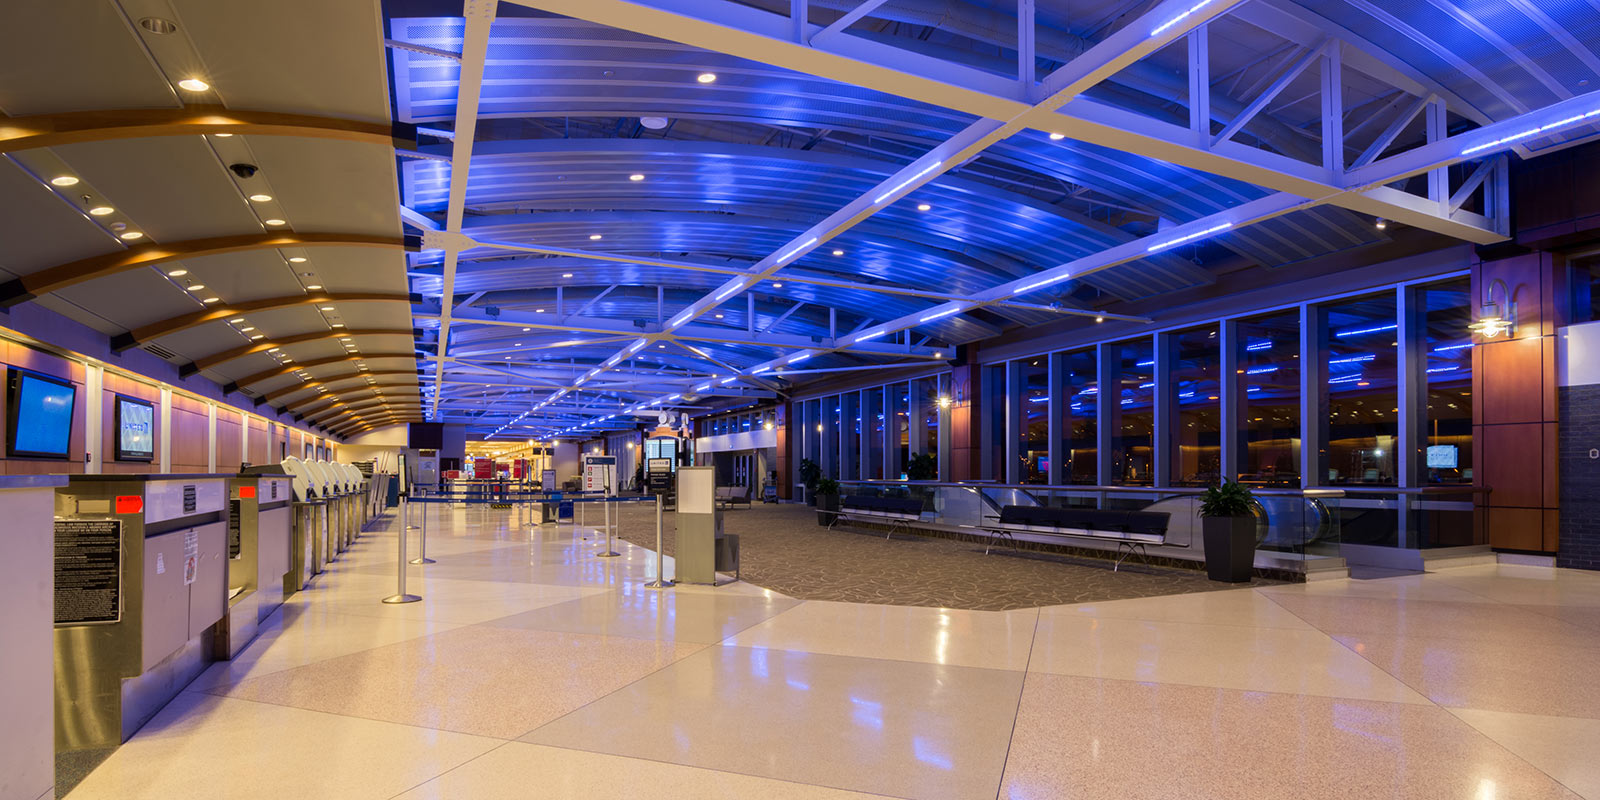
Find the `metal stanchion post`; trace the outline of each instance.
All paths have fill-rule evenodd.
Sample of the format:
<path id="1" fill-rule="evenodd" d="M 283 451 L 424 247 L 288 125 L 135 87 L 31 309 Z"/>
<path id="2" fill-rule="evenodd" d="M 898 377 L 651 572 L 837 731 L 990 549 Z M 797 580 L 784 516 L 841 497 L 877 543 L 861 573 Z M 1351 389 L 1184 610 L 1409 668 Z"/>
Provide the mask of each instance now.
<path id="1" fill-rule="evenodd" d="M 436 563 L 433 559 L 428 558 L 426 554 L 427 516 L 426 503 L 420 503 L 419 514 L 421 520 L 419 546 L 419 556 L 408 563 L 415 565 L 422 565 Z"/>
<path id="2" fill-rule="evenodd" d="M 408 594 L 406 590 L 406 578 L 407 562 L 406 535 L 407 525 L 402 521 L 407 518 L 408 504 L 406 495 L 402 494 L 400 498 L 402 524 L 398 526 L 397 590 L 396 594 L 385 598 L 381 601 L 386 604 L 400 604 L 421 601 L 421 597 L 416 595 Z"/>
<path id="3" fill-rule="evenodd" d="M 605 507 L 605 516 L 606 546 L 604 551 L 596 555 L 599 557 L 606 558 L 619 556 L 620 554 L 614 550 L 613 541 L 613 532 L 611 520 L 610 503 L 606 500 L 602 498 L 602 502 Z"/>
<path id="4" fill-rule="evenodd" d="M 644 584 L 648 588 L 670 588 L 676 585 L 674 581 L 666 579 L 664 575 L 663 510 L 662 494 L 656 494 L 656 524 L 657 580 Z"/>

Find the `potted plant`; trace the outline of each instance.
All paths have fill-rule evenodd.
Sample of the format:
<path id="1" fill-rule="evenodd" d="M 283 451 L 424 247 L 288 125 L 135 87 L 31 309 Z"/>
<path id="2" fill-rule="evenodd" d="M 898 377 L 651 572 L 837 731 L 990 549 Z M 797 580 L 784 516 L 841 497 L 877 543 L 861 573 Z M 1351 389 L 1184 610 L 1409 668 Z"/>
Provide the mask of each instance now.
<path id="1" fill-rule="evenodd" d="M 828 526 L 833 522 L 839 508 L 839 502 L 840 484 L 834 479 L 827 477 L 820 477 L 816 486 L 816 501 L 818 525 Z"/>
<path id="2" fill-rule="evenodd" d="M 936 457 L 927 453 L 921 453 L 912 456 L 908 461 L 906 467 L 907 479 L 913 481 L 927 481 L 936 480 L 938 471 Z"/>
<path id="3" fill-rule="evenodd" d="M 804 457 L 799 464 L 798 472 L 805 490 L 806 500 L 809 505 L 816 506 L 817 502 L 817 488 L 822 476 L 820 465 L 815 461 Z"/>
<path id="4" fill-rule="evenodd" d="M 1236 482 L 1224 480 L 1220 485 L 1210 487 L 1200 496 L 1200 503 L 1207 572 L 1210 580 L 1226 582 L 1247 582 L 1252 578 L 1256 536 L 1255 500 L 1248 489 Z"/>

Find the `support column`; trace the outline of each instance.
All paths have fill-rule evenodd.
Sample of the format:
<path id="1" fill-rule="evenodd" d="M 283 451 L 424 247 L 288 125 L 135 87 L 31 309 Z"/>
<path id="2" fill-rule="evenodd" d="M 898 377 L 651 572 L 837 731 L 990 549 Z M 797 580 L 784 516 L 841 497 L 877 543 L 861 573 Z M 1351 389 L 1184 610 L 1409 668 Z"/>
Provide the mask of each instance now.
<path id="1" fill-rule="evenodd" d="M 1329 478 L 1324 430 L 1329 422 L 1327 348 L 1328 334 L 1327 315 L 1319 307 L 1303 304 L 1300 309 L 1301 412 L 1301 487 L 1324 486 Z"/>
<path id="2" fill-rule="evenodd" d="M 170 388 L 161 388 L 159 399 L 159 425 L 160 429 L 159 442 L 159 471 L 163 473 L 170 473 L 172 469 L 171 449 L 172 395 Z"/>
<path id="3" fill-rule="evenodd" d="M 798 464 L 798 459 L 794 451 L 799 440 L 789 426 L 794 413 L 792 402 L 786 401 L 775 408 L 774 430 L 776 435 L 775 457 L 776 461 L 774 466 L 777 476 L 777 496 L 783 500 L 792 499 L 792 491 L 796 476 L 793 473 L 794 465 Z"/>
<path id="4" fill-rule="evenodd" d="M 1397 330 L 1397 433 L 1395 447 L 1397 485 L 1402 488 L 1424 486 L 1427 407 L 1428 400 L 1427 373 L 1426 311 L 1421 288 L 1416 286 L 1402 286 L 1396 292 Z M 1409 502 L 1402 502 L 1398 504 L 1397 544 L 1403 548 L 1419 547 L 1418 532 L 1410 523 Z"/>
<path id="5" fill-rule="evenodd" d="M 1004 388 L 1005 416 L 1003 452 L 1004 466 L 1003 472 L 994 478 L 1010 484 L 1021 483 L 1021 444 L 1023 425 L 1023 400 L 1022 361 L 1012 360 L 1004 364 Z"/>
<path id="6" fill-rule="evenodd" d="M 1243 419 L 1244 399 L 1241 395 L 1242 381 L 1241 357 L 1245 344 L 1241 337 L 1238 321 L 1225 319 L 1221 324 L 1220 337 L 1220 409 L 1219 432 L 1220 455 L 1219 473 L 1224 479 L 1237 480 L 1244 460 Z"/>
<path id="7" fill-rule="evenodd" d="M 1114 362 L 1116 347 L 1103 342 L 1096 345 L 1098 402 L 1096 406 L 1097 415 L 1096 442 L 1097 484 L 1103 486 L 1114 485 L 1117 477 L 1114 473 L 1112 446 L 1116 428 L 1120 423 L 1120 409 L 1121 393 L 1117 375 L 1117 366 Z"/>
<path id="8" fill-rule="evenodd" d="M 1053 352 L 1048 355 L 1046 384 L 1048 393 L 1047 448 L 1049 466 L 1046 480 L 1049 485 L 1060 485 L 1065 483 L 1063 461 L 1067 453 L 1062 441 L 1068 434 L 1065 411 L 1069 408 L 1069 398 L 1065 398 L 1064 381 L 1064 369 L 1061 363 L 1060 353 Z"/>
<path id="9" fill-rule="evenodd" d="M 84 472 L 88 474 L 98 474 L 103 472 L 104 456 L 104 407 L 105 409 L 103 382 L 104 372 L 103 367 L 95 364 L 86 364 L 85 391 L 86 398 L 85 411 L 86 424 Z M 121 432 L 113 431 L 113 436 L 118 436 Z"/>
<path id="10" fill-rule="evenodd" d="M 1492 338 L 1474 335 L 1473 362 L 1474 464 L 1479 476 L 1475 482 L 1493 489 L 1480 500 L 1479 515 L 1488 544 L 1498 549 L 1552 554 L 1558 547 L 1559 504 L 1557 418 L 1556 329 L 1565 316 L 1556 299 L 1556 285 L 1566 264 L 1563 257 L 1545 251 L 1475 264 L 1471 274 L 1474 317 L 1484 302 L 1498 302 L 1502 315 L 1515 319 L 1515 331 Z M 1514 315 L 1508 308 L 1508 298 L 1516 304 Z"/>
<path id="11" fill-rule="evenodd" d="M 951 456 L 949 468 L 949 480 L 956 481 L 976 480 L 981 476 L 981 461 L 982 455 L 980 423 L 982 415 L 981 370 L 978 364 L 967 363 L 953 368 L 951 392 L 952 403 L 948 411 L 949 445 Z M 941 423 L 941 439 L 946 426 Z"/>

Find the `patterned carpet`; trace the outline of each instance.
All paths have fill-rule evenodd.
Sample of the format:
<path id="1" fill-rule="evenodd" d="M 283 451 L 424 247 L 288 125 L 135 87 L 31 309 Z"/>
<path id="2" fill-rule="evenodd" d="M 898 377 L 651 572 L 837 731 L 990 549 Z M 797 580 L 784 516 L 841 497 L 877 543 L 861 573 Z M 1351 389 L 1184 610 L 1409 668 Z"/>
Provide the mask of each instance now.
<path id="1" fill-rule="evenodd" d="M 976 610 L 1002 610 L 1235 588 L 1241 585 L 1209 582 L 1203 572 L 1127 563 L 1116 573 L 1107 560 L 1028 552 L 984 554 L 982 544 L 934 537 L 897 534 L 887 541 L 882 531 L 843 527 L 833 531 L 817 525 L 814 509 L 797 504 L 761 505 L 724 511 L 724 531 L 741 535 L 742 580 L 795 598 L 895 605 L 928 606 Z M 635 544 L 655 549 L 654 506 L 622 503 L 617 535 Z M 674 553 L 674 515 L 668 511 L 662 520 L 666 554 Z M 1274 582 L 1258 579 L 1251 585 L 1268 585 Z"/>

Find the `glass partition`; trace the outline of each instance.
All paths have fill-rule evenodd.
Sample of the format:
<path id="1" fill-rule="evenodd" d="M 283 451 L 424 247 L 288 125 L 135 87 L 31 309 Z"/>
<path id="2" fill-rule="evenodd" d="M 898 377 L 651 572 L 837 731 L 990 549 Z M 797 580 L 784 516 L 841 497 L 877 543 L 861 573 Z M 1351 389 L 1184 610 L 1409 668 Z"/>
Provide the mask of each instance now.
<path id="1" fill-rule="evenodd" d="M 1170 388 L 1172 395 L 1166 401 L 1175 405 L 1174 429 L 1171 437 L 1171 471 L 1169 479 L 1172 486 L 1206 486 L 1216 484 L 1220 477 L 1221 414 L 1220 395 L 1221 348 L 1218 326 L 1210 326 L 1172 334 L 1170 344 L 1172 356 Z"/>
<path id="2" fill-rule="evenodd" d="M 1395 453 L 1398 432 L 1397 383 L 1398 346 L 1396 293 L 1388 292 L 1324 306 L 1326 329 L 1328 419 L 1324 423 L 1325 463 L 1328 484 L 1370 484 L 1393 485 L 1397 480 Z"/>
<path id="3" fill-rule="evenodd" d="M 1300 319 L 1298 309 L 1244 320 L 1238 322 L 1238 373 L 1230 379 L 1237 381 L 1241 418 L 1238 435 L 1241 446 L 1238 481 L 1257 486 L 1283 487 L 1300 485 Z"/>
<path id="4" fill-rule="evenodd" d="M 862 394 L 864 404 L 861 429 L 867 438 L 866 445 L 864 449 L 867 460 L 861 467 L 860 474 L 863 479 L 884 479 L 884 457 L 886 422 L 885 418 L 884 389 L 880 387 L 866 390 Z"/>

